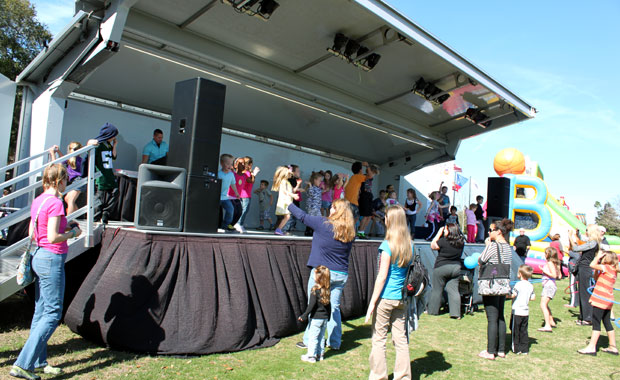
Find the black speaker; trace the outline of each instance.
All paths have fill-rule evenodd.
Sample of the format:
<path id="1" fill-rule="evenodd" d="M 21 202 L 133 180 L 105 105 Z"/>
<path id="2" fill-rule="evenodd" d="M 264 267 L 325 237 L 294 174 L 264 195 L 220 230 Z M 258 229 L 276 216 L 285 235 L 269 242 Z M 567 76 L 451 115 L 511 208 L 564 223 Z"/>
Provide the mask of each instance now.
<path id="1" fill-rule="evenodd" d="M 487 217 L 504 218 L 510 218 L 509 214 L 510 181 L 508 178 L 500 177 L 490 177 L 488 180 L 487 205 Z"/>
<path id="2" fill-rule="evenodd" d="M 168 165 L 186 168 L 188 173 L 187 178 L 183 225 L 185 232 L 196 232 L 209 233 L 217 231 L 218 224 L 220 189 L 221 185 L 217 177 L 218 170 L 223 119 L 226 87 L 219 83 L 200 78 L 176 82 L 169 143 Z"/>
<path id="3" fill-rule="evenodd" d="M 183 207 L 185 198 L 186 172 L 185 168 L 179 168 L 147 164 L 143 164 L 139 166 L 134 224 L 137 229 L 144 229 L 168 231 L 182 231 Z"/>

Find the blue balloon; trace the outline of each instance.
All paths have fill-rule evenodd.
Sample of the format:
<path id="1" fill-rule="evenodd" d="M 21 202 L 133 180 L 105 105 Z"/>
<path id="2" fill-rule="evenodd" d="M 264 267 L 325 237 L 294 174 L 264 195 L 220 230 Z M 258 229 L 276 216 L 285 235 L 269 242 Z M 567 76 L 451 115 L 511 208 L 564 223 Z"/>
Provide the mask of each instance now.
<path id="1" fill-rule="evenodd" d="M 465 267 L 469 269 L 474 269 L 478 264 L 478 259 L 479 255 L 474 254 L 465 258 L 464 263 Z"/>

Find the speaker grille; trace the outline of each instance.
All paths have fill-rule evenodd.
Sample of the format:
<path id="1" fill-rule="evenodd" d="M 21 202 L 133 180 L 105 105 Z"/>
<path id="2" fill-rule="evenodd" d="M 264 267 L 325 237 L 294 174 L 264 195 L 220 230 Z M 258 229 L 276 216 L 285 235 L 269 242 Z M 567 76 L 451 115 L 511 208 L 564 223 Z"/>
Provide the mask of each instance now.
<path id="1" fill-rule="evenodd" d="M 182 189 L 156 187 L 145 185 L 141 187 L 141 192 L 139 202 L 140 212 L 138 224 L 143 227 L 154 227 L 163 228 L 180 229 L 181 225 L 181 213 L 183 194 Z"/>

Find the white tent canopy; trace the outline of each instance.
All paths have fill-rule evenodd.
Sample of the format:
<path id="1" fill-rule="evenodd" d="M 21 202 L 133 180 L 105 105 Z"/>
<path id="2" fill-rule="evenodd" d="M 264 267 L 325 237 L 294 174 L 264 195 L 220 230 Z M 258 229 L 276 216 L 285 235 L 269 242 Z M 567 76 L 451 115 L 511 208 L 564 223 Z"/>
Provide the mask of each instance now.
<path id="1" fill-rule="evenodd" d="M 57 141 L 62 125 L 62 101 L 73 92 L 171 114 L 175 82 L 199 76 L 227 84 L 225 127 L 317 149 L 353 159 L 361 159 L 391 167 L 398 161 L 408 167 L 400 173 L 435 162 L 453 159 L 461 139 L 532 118 L 536 110 L 429 34 L 381 1 L 361 0 L 282 0 L 269 19 L 247 16 L 268 1 L 146 0 L 77 0 L 75 18 L 18 78 L 18 84 L 28 85 L 31 90 L 32 120 L 22 120 L 25 128 L 31 124 L 31 151 L 39 151 Z M 328 52 L 338 32 L 370 49 L 358 59 L 352 54 L 353 62 L 364 63 L 369 54 L 378 54 L 382 57 L 370 72 Z M 440 93 L 451 96 L 441 104 L 411 91 L 420 78 L 435 85 Z M 464 117 L 470 108 L 492 123 L 484 127 Z"/>

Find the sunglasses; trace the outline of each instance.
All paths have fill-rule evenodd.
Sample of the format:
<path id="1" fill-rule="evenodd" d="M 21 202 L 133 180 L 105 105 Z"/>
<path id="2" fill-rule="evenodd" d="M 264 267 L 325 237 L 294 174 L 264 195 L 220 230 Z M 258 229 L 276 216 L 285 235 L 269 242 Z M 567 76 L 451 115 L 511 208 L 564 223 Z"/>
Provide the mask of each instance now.
<path id="1" fill-rule="evenodd" d="M 489 230 L 492 232 L 496 232 L 501 230 L 497 228 L 493 228 Z"/>

